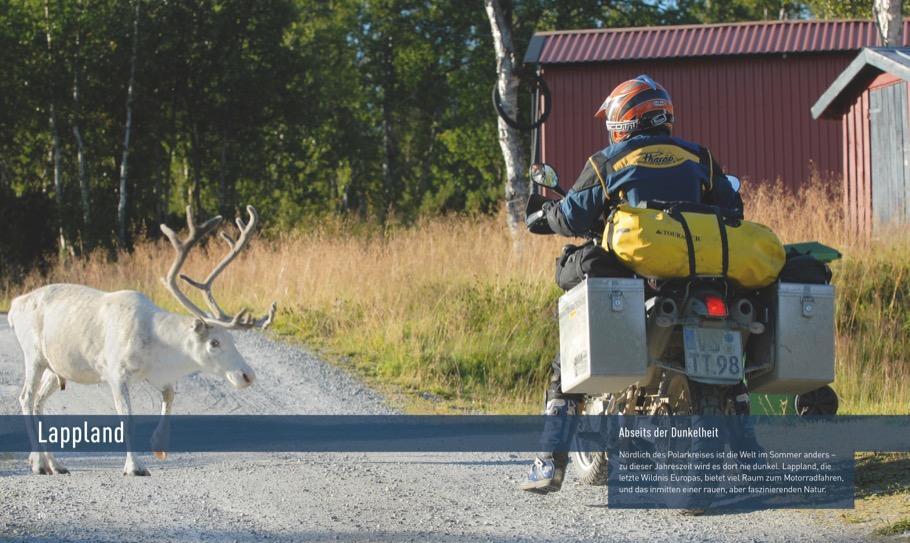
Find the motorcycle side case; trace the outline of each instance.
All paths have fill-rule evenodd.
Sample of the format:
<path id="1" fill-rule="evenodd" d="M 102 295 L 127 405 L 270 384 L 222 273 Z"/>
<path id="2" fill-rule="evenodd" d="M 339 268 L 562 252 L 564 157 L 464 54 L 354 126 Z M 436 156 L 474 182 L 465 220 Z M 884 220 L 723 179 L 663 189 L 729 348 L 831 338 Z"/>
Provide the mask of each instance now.
<path id="1" fill-rule="evenodd" d="M 566 393 L 580 393 L 599 394 L 621 391 L 645 377 L 647 372 L 647 353 L 645 323 L 644 282 L 640 279 L 616 278 L 588 278 L 559 298 L 559 324 L 562 390 Z"/>
<path id="2" fill-rule="evenodd" d="M 834 381 L 835 367 L 834 318 L 834 287 L 830 285 L 789 283 L 778 283 L 768 288 L 765 295 L 770 312 L 770 325 L 764 334 L 751 336 L 747 346 L 747 367 L 769 366 L 770 370 L 762 370 L 747 378 L 750 392 L 800 394 L 822 387 Z"/>

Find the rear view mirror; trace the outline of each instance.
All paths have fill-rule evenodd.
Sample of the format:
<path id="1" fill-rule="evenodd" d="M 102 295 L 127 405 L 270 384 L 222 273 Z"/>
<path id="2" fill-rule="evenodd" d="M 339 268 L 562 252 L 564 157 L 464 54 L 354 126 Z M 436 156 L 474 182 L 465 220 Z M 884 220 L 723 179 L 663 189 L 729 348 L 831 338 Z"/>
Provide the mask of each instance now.
<path id="1" fill-rule="evenodd" d="M 739 193 L 741 188 L 742 184 L 741 180 L 737 177 L 732 175 L 725 175 L 732 188 L 735 192 Z"/>
<path id="2" fill-rule="evenodd" d="M 558 176 L 554 168 L 547 164 L 542 163 L 532 164 L 529 170 L 529 176 L 532 182 L 541 186 L 552 189 L 556 189 L 559 187 Z"/>

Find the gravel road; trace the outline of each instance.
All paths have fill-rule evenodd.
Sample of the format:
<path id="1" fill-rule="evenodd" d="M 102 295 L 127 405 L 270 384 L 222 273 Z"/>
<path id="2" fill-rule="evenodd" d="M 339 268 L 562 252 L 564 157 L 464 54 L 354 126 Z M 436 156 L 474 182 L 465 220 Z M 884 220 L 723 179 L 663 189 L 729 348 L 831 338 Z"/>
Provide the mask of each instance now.
<path id="1" fill-rule="evenodd" d="M 369 541 L 535 542 L 540 541 L 862 541 L 860 529 L 842 524 L 837 511 L 773 511 L 686 518 L 673 511 L 619 511 L 606 508 L 606 488 L 583 486 L 569 479 L 561 493 L 542 497 L 522 493 L 515 487 L 525 473 L 528 458 L 514 454 L 235 454 L 172 454 L 164 463 L 144 457 L 152 477 L 122 477 L 123 457 L 99 455 L 57 455 L 72 472 L 70 476 L 39 476 L 28 473 L 24 454 L 0 456 L 0 541 L 136 541 L 140 542 Z M 253 387 L 238 392 L 220 379 L 196 375 L 179 382 L 174 414 L 367 414 L 391 412 L 381 397 L 350 376 L 299 348 L 272 341 L 252 332 L 237 336 L 239 349 L 258 373 Z M 21 354 L 4 315 L 0 315 L 0 414 L 17 414 L 22 374 Z M 49 400 L 46 411 L 51 414 L 115 413 L 106 385 L 88 386 L 72 384 Z M 132 392 L 134 408 L 141 413 L 157 413 L 159 394 L 142 386 Z"/>

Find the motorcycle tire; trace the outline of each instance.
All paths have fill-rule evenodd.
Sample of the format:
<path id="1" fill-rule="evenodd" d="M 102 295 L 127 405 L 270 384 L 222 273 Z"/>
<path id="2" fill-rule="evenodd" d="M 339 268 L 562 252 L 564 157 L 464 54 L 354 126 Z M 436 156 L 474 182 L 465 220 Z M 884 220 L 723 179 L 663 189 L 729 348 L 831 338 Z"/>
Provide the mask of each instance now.
<path id="1" fill-rule="evenodd" d="M 705 416 L 718 416 L 735 414 L 734 400 L 731 396 L 729 387 L 703 384 L 689 380 L 686 376 L 678 375 L 671 380 L 669 388 L 670 405 L 668 414 L 682 416 L 698 415 Z"/>
<path id="2" fill-rule="evenodd" d="M 607 475 L 608 461 L 606 453 L 600 452 L 572 451 L 572 463 L 574 471 L 578 481 L 584 484 L 599 486 L 607 485 Z"/>
<path id="3" fill-rule="evenodd" d="M 839 403 L 837 393 L 829 386 L 827 385 L 809 392 L 797 395 L 794 402 L 796 411 L 799 415 L 836 415 L 838 410 Z"/>

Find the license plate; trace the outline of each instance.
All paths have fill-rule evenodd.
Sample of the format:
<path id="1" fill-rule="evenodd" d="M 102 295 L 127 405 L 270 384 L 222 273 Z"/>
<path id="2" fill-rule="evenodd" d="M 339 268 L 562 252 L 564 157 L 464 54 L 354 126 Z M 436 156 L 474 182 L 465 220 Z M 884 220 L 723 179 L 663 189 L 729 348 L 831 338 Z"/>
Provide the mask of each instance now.
<path id="1" fill-rule="evenodd" d="M 691 327 L 684 327 L 683 331 L 684 339 L 686 374 L 697 381 L 712 383 L 735 383 L 743 379 L 744 373 L 741 338 L 739 332 L 721 329 L 715 329 Z"/>

